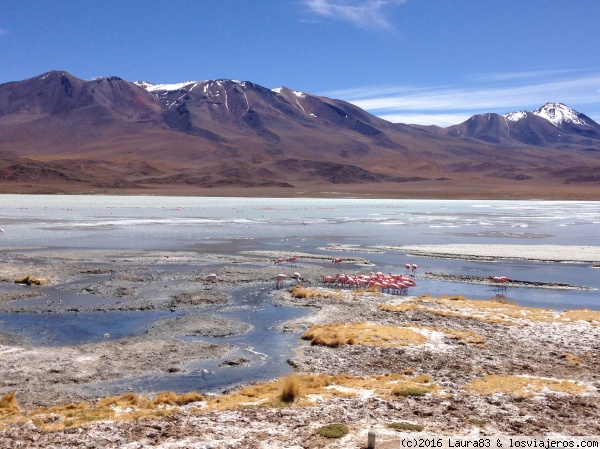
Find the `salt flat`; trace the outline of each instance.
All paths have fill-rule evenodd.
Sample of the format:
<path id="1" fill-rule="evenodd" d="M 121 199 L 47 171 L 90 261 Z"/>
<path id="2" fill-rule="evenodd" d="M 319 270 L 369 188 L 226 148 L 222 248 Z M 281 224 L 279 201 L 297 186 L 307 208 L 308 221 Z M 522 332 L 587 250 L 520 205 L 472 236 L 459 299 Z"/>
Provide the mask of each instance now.
<path id="1" fill-rule="evenodd" d="M 422 256 L 449 257 L 487 259 L 515 259 L 540 261 L 600 263 L 600 246 L 543 245 L 473 244 L 446 244 L 444 245 L 418 245 L 402 246 L 396 248 Z"/>

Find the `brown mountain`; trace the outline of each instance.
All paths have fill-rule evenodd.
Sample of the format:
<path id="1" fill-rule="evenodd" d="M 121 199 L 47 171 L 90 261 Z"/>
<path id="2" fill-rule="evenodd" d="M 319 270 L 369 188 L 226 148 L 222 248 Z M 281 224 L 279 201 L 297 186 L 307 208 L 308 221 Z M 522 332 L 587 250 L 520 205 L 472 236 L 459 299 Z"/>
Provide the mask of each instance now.
<path id="1" fill-rule="evenodd" d="M 345 102 L 282 88 L 271 90 L 249 82 L 213 80 L 164 86 L 141 82 L 133 83 L 114 77 L 84 81 L 64 72 L 49 72 L 38 77 L 0 85 L 0 192 L 133 192 L 195 194 L 282 195 L 367 194 L 380 196 L 465 197 L 475 196 L 502 197 L 525 193 L 546 196 L 566 196 L 560 192 L 569 191 L 573 197 L 595 197 L 600 190 L 600 140 L 583 125 L 562 120 L 559 141 L 550 135 L 559 128 L 547 117 L 552 111 L 534 114 L 528 126 L 515 122 L 507 132 L 507 117 L 487 114 L 447 129 L 389 123 Z M 544 138 L 527 139 L 528 133 Z"/>

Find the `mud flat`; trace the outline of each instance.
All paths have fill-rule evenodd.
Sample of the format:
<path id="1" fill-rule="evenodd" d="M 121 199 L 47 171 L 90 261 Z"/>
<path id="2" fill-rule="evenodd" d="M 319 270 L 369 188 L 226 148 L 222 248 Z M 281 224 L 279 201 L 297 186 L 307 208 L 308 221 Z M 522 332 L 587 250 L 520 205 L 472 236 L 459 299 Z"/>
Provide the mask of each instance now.
<path id="1" fill-rule="evenodd" d="M 379 292 L 322 288 L 319 275 L 336 271 L 331 263 L 300 259 L 297 266 L 275 266 L 266 253 L 231 257 L 192 253 L 108 252 L 82 254 L 77 252 L 36 252 L 4 255 L 0 278 L 6 285 L 18 275 L 29 274 L 50 279 L 50 285 L 7 291 L 0 305 L 5 312 L 27 311 L 66 313 L 69 306 L 45 302 L 57 290 L 87 298 L 119 293 L 118 303 L 76 306 L 91 310 L 120 309 L 198 310 L 197 316 L 183 314 L 158 320 L 145 334 L 136 337 L 69 346 L 37 346 L 13 334 L 0 334 L 0 395 L 0 447 L 57 448 L 61 447 L 120 448 L 365 448 L 369 427 L 377 432 L 377 449 L 398 448 L 400 437 L 461 436 L 468 438 L 503 435 L 600 435 L 600 312 L 587 310 L 561 311 L 523 307 L 500 301 L 479 301 L 456 297 L 418 297 L 384 294 Z M 232 356 L 232 370 L 237 363 L 229 345 L 187 343 L 178 337 L 188 335 L 223 335 L 248 331 L 247 325 L 225 320 L 214 320 L 201 310 L 211 304 L 232 304 L 230 293 L 238 286 L 271 283 L 273 305 L 304 307 L 311 313 L 279 325 L 279 332 L 301 332 L 303 336 L 289 361 L 297 375 L 287 381 L 295 385 L 291 400 L 283 400 L 284 379 L 232 388 L 225 394 L 194 396 L 161 395 L 155 391 L 110 398 L 81 395 L 78 385 L 153 372 L 182 372 L 196 360 Z M 282 271 L 301 271 L 306 283 L 292 288 L 292 281 L 276 291 L 272 276 Z M 350 432 L 340 439 L 328 439 L 316 433 L 320 426 L 343 422 Z M 37 306 L 23 300 L 22 291 L 34 291 L 44 296 Z M 214 285 L 202 279 L 214 270 L 222 280 Z"/>

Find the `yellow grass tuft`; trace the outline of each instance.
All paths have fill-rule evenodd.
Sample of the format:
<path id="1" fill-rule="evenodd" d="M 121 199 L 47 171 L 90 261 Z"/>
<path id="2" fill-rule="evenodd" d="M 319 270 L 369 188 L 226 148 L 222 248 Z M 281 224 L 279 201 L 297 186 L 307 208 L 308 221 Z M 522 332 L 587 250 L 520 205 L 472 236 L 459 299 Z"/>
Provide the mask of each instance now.
<path id="1" fill-rule="evenodd" d="M 38 278 L 34 276 L 30 275 L 27 275 L 22 277 L 15 280 L 14 283 L 30 285 L 44 285 L 49 283 L 49 279 L 43 278 Z"/>
<path id="2" fill-rule="evenodd" d="M 280 396 L 280 400 L 286 403 L 290 403 L 300 396 L 300 383 L 297 374 L 292 374 L 287 377 L 283 379 L 283 383 L 282 390 Z"/>
<path id="3" fill-rule="evenodd" d="M 196 392 L 192 392 L 180 395 L 173 392 L 161 392 L 153 399 L 152 403 L 156 405 L 178 405 L 180 406 L 195 402 L 203 401 L 204 397 Z"/>
<path id="4" fill-rule="evenodd" d="M 564 393 L 574 395 L 580 395 L 588 392 L 588 388 L 581 384 L 571 380 L 560 380 L 536 377 L 491 375 L 481 379 L 474 380 L 461 388 L 475 394 L 489 395 L 497 393 L 504 393 L 518 397 L 530 397 L 537 393 L 547 391 Z"/>
<path id="5" fill-rule="evenodd" d="M 16 414 L 20 412 L 20 409 L 16 399 L 16 391 L 15 391 L 4 394 L 0 399 L 0 417 Z"/>
<path id="6" fill-rule="evenodd" d="M 298 286 L 292 287 L 291 291 L 292 297 L 301 299 L 305 298 L 323 298 L 344 299 L 344 295 L 339 292 L 334 292 L 323 290 L 306 288 L 300 285 Z"/>
<path id="7" fill-rule="evenodd" d="M 140 399 L 138 395 L 134 393 L 127 393 L 120 396 L 114 396 L 108 397 L 103 399 L 98 402 L 98 407 L 107 407 L 112 405 L 116 406 L 125 407 L 137 406 L 140 402 Z"/>
<path id="8" fill-rule="evenodd" d="M 108 397 L 100 400 L 96 405 L 92 406 L 85 402 L 74 404 L 74 403 L 35 410 L 25 415 L 19 413 L 14 392 L 4 395 L 0 400 L 0 426 L 29 422 L 44 431 L 57 431 L 66 428 L 77 427 L 92 422 L 109 419 L 115 421 L 136 420 L 151 417 L 167 416 L 175 407 L 204 400 L 200 394 L 194 392 L 178 395 L 172 392 L 166 392 L 160 393 L 153 399 L 141 397 L 133 393 L 129 393 L 119 396 Z M 7 414 L 10 410 L 12 415 Z"/>
<path id="9" fill-rule="evenodd" d="M 339 397 L 354 397 L 361 392 L 367 392 L 385 399 L 391 399 L 393 390 L 420 389 L 429 393 L 436 393 L 439 389 L 428 376 L 420 376 L 412 378 L 398 374 L 388 374 L 384 376 L 364 377 L 348 375 L 329 375 L 325 374 L 315 375 L 292 375 L 301 393 L 295 394 L 294 406 L 312 406 L 316 397 L 324 398 Z M 286 378 L 278 381 L 267 382 L 246 387 L 236 392 L 215 399 L 207 403 L 207 410 L 223 410 L 239 408 L 270 407 L 276 407 L 284 405 L 282 393 L 285 387 Z"/>
<path id="10" fill-rule="evenodd" d="M 527 307 L 508 302 L 503 298 L 488 300 L 473 300 L 464 298 L 460 296 L 433 298 L 429 296 L 424 296 L 395 305 L 382 304 L 378 306 L 382 310 L 397 313 L 401 313 L 413 310 L 417 310 L 437 315 L 510 325 L 528 325 L 533 322 L 566 322 L 585 321 L 593 325 L 600 326 L 600 311 L 594 311 L 585 309 L 575 310 L 566 310 L 562 312 L 550 309 Z"/>
<path id="11" fill-rule="evenodd" d="M 579 309 L 575 310 L 565 310 L 562 314 L 562 318 L 566 320 L 573 321 L 586 321 L 597 326 L 600 326 L 600 311 L 594 311 L 587 309 Z"/>
<path id="12" fill-rule="evenodd" d="M 355 322 L 351 323 L 337 323 L 313 326 L 301 337 L 306 340 L 311 340 L 311 344 L 316 345 L 323 345 L 331 347 L 336 347 L 341 345 L 356 344 L 360 345 L 390 347 L 414 345 L 422 344 L 426 341 L 426 337 L 420 333 L 411 329 L 388 325 L 383 325 L 361 322 Z"/>
<path id="13" fill-rule="evenodd" d="M 581 362 L 578 357 L 573 354 L 569 353 L 565 353 L 561 355 L 561 358 L 566 360 L 568 364 L 577 366 L 581 364 Z"/>
<path id="14" fill-rule="evenodd" d="M 458 329 L 447 329 L 442 332 L 447 333 L 452 339 L 456 339 L 464 342 L 470 344 L 481 346 L 485 343 L 485 338 L 475 332 L 470 330 Z"/>

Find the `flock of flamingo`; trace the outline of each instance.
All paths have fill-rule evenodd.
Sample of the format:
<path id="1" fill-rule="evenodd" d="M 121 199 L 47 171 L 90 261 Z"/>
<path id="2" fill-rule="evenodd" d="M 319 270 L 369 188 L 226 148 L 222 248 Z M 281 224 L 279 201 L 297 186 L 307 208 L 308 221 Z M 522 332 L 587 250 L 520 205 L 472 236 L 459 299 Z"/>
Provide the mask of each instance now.
<path id="1" fill-rule="evenodd" d="M 380 272 L 374 273 L 349 275 L 344 273 L 333 276 L 329 275 L 322 275 L 322 283 L 328 286 L 336 287 L 361 288 L 377 288 L 383 292 L 394 294 L 405 294 L 410 287 L 414 287 L 417 285 L 413 279 L 418 268 L 418 264 L 405 264 L 406 271 L 405 274 L 392 274 L 391 272 L 386 275 Z M 276 275 L 275 279 L 276 283 L 276 289 L 279 289 L 288 279 L 292 279 L 299 283 L 303 280 L 300 273 L 296 272 L 291 276 L 281 273 Z M 505 276 L 489 276 L 490 280 L 497 290 L 503 289 L 504 291 L 511 279 Z M 274 264 L 281 265 L 287 262 L 291 266 L 295 266 L 298 259 L 296 255 L 288 258 L 280 258 L 272 260 Z M 205 281 L 213 283 L 223 280 L 213 273 L 204 277 Z M 343 258 L 334 258 L 331 262 L 340 267 L 343 262 Z"/>
<path id="2" fill-rule="evenodd" d="M 403 274 L 395 274 L 384 275 L 382 272 L 372 273 L 366 274 L 357 274 L 350 276 L 345 273 L 334 276 L 328 276 L 322 275 L 322 279 L 323 283 L 329 285 L 353 288 L 379 288 L 382 292 L 386 291 L 391 294 L 402 294 L 407 292 L 408 288 L 416 286 L 415 281 L 409 277 Z"/>
<path id="3" fill-rule="evenodd" d="M 414 277 L 419 265 L 413 264 L 406 264 L 406 274 L 399 274 L 395 275 L 391 273 L 387 276 L 380 272 L 376 273 L 349 275 L 345 273 L 334 276 L 330 276 L 322 275 L 322 282 L 327 285 L 354 288 L 378 288 L 382 291 L 386 291 L 391 294 L 399 294 L 406 293 L 408 288 L 416 286 L 415 281 L 408 275 Z M 297 256 L 292 256 L 288 258 L 280 258 L 272 260 L 276 264 L 282 264 L 286 262 L 290 263 L 290 266 L 294 266 L 298 260 Z M 281 273 L 276 276 L 276 289 L 279 289 L 288 278 L 287 275 Z M 331 262 L 339 268 L 343 262 L 343 258 L 334 258 Z M 297 272 L 291 277 L 299 283 L 302 279 L 300 274 Z"/>

